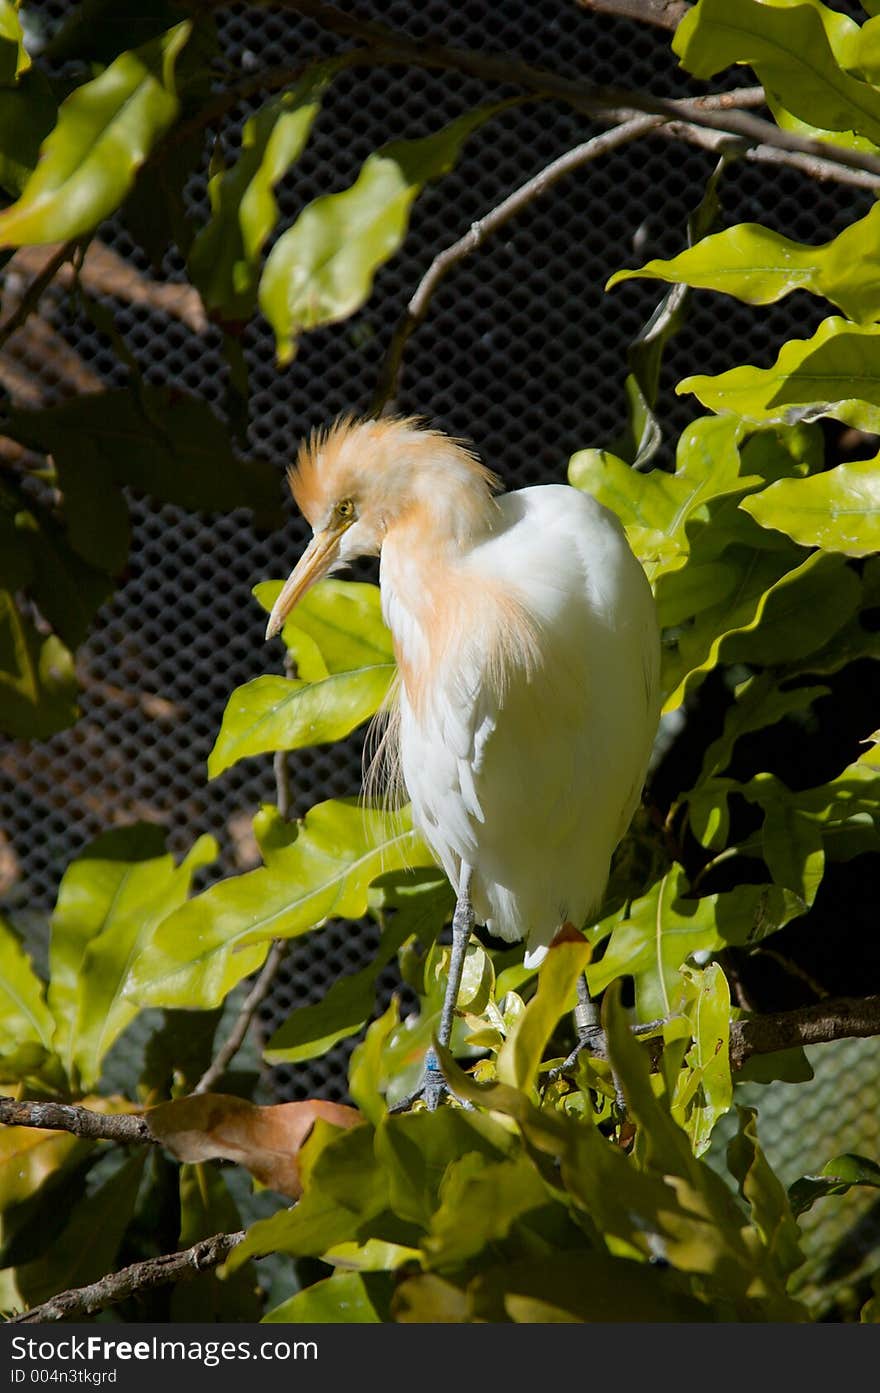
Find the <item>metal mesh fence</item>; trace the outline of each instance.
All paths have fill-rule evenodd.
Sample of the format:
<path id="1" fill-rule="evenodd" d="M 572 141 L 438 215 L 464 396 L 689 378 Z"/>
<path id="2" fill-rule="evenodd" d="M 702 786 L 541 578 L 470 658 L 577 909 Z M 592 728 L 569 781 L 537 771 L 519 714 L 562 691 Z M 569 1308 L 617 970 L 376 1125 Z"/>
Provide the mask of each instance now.
<path id="1" fill-rule="evenodd" d="M 256 532 L 247 514 L 199 516 L 134 498 L 131 566 L 79 654 L 83 716 L 73 728 L 41 744 L 7 745 L 0 754 L 0 870 L 12 908 L 28 918 L 38 939 L 65 865 L 98 831 L 142 817 L 162 822 L 179 853 L 205 830 L 219 836 L 223 850 L 216 873 L 228 874 L 255 863 L 249 816 L 274 794 L 271 758 L 248 760 L 208 784 L 204 765 L 231 688 L 277 666 L 279 651 L 263 646 L 261 615 L 249 592 L 257 581 L 286 574 L 306 535 L 299 519 L 270 535 Z M 700 199 L 713 160 L 694 149 L 655 140 L 625 149 L 571 176 L 447 278 L 409 348 L 400 405 L 474 441 L 485 460 L 513 487 L 564 478 L 567 459 L 578 448 L 607 444 L 623 426 L 626 349 L 658 299 L 656 289 L 635 282 L 606 297 L 602 287 L 613 269 L 681 249 L 688 213 Z M 367 406 L 391 329 L 433 255 L 549 160 L 593 133 L 585 119 L 555 104 L 529 102 L 506 111 L 467 144 L 457 169 L 418 199 L 404 250 L 378 274 L 368 306 L 349 322 L 308 335 L 290 368 L 276 368 L 269 326 L 258 320 L 243 338 L 252 387 L 248 448 L 277 462 L 279 479 L 304 431 L 342 411 Z M 376 2 L 359 11 L 421 37 L 430 33 L 459 46 L 503 52 L 575 77 L 676 95 L 695 90 L 676 66 L 665 33 L 583 13 L 569 0 L 473 0 L 455 7 L 442 0 Z M 365 156 L 390 138 L 426 134 L 488 96 L 482 84 L 458 76 L 396 69 L 342 73 L 334 82 L 306 153 L 277 191 L 285 226 L 314 195 L 350 184 Z M 693 412 L 671 389 L 690 370 L 718 371 L 738 361 L 769 362 L 784 338 L 808 334 L 824 313 L 816 301 L 801 293 L 758 313 L 734 302 L 697 294 L 663 370 L 660 414 L 672 440 Z M 733 164 L 720 186 L 725 221 L 759 220 L 807 241 L 824 241 L 868 208 L 868 195 L 742 164 Z M 198 332 L 155 308 L 108 297 L 118 327 L 148 382 L 182 384 L 223 410 L 226 372 L 217 331 Z M 53 348 L 8 351 L 4 381 L 24 399 L 54 401 L 74 384 L 120 382 L 120 365 L 103 335 L 56 296 L 43 309 L 56 333 Z M 320 998 L 332 980 L 364 963 L 376 939 L 369 924 L 332 923 L 295 946 L 263 1020 L 269 1029 L 297 1005 Z M 221 17 L 222 52 L 237 70 L 304 60 L 333 47 L 315 27 L 294 15 L 240 6 Z M 343 745 L 303 752 L 290 761 L 294 811 L 360 788 L 360 750 L 356 738 Z M 276 1095 L 344 1097 L 346 1045 L 296 1071 L 275 1070 Z M 135 269 L 148 267 L 121 220 L 113 219 L 100 236 Z M 28 5 L 31 24 L 50 35 L 69 7 L 58 0 Z M 240 106 L 224 137 L 229 154 L 256 102 Z M 206 212 L 206 167 L 188 189 L 192 210 Z M 180 262 L 168 257 L 163 270 L 169 282 L 184 279 Z"/>

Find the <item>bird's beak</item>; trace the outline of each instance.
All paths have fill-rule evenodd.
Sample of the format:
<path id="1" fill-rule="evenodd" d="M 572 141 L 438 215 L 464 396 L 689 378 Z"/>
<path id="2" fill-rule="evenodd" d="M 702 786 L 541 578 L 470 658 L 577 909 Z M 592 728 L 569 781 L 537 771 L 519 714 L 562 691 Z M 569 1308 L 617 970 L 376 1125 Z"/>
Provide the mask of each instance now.
<path id="1" fill-rule="evenodd" d="M 337 558 L 340 538 L 350 524 L 346 522 L 329 527 L 315 534 L 296 566 L 286 581 L 271 611 L 266 631 L 266 640 L 271 639 L 280 631 L 287 617 L 310 587 L 329 572 Z"/>

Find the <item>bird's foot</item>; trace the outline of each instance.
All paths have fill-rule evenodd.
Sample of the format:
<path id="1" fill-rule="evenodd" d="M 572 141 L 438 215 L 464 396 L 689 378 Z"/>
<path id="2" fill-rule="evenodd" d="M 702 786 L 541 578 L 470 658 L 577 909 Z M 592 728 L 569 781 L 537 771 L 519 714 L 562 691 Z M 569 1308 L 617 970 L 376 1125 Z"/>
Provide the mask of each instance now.
<path id="1" fill-rule="evenodd" d="M 580 1055 L 584 1053 L 592 1057 L 607 1061 L 609 1057 L 605 1031 L 600 1025 L 592 1024 L 579 1030 L 577 1042 L 571 1052 L 563 1062 L 548 1072 L 547 1079 L 550 1084 L 557 1082 L 560 1078 L 568 1077 L 575 1072 Z"/>
<path id="2" fill-rule="evenodd" d="M 425 1071 L 417 1088 L 389 1109 L 389 1115 L 394 1115 L 409 1111 L 417 1102 L 423 1102 L 428 1111 L 436 1111 L 444 1102 L 451 1101 L 468 1110 L 473 1109 L 473 1104 L 466 1100 L 458 1098 L 445 1079 L 434 1049 L 429 1049 L 426 1055 Z"/>

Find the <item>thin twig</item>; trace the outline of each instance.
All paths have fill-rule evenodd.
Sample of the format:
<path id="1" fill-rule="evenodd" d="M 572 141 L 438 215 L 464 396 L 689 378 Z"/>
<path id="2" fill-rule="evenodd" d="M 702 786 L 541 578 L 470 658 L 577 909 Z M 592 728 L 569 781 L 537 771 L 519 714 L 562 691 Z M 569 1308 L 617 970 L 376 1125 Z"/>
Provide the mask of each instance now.
<path id="1" fill-rule="evenodd" d="M 397 395 L 404 351 L 410 337 L 426 316 L 430 301 L 443 278 L 457 265 L 483 245 L 486 240 L 567 174 L 593 160 L 642 136 L 655 127 L 661 118 L 649 116 L 638 116 L 598 135 L 558 157 L 518 188 L 488 213 L 472 224 L 467 233 L 436 256 L 414 292 L 395 330 L 381 370 L 372 408 L 376 416 Z"/>
<path id="2" fill-rule="evenodd" d="M 243 1044 L 256 1013 L 269 993 L 289 947 L 289 939 L 275 939 L 272 944 L 265 962 L 242 1006 L 230 1033 L 210 1065 L 193 1089 L 194 1094 L 210 1092 L 219 1081 Z M 287 750 L 274 753 L 274 768 L 277 807 L 280 815 L 285 821 L 289 815 L 291 801 Z M 294 668 L 290 653 L 285 654 L 285 675 L 289 678 L 293 677 Z"/>
<path id="3" fill-rule="evenodd" d="M 123 1144 L 157 1144 L 145 1117 L 139 1114 L 105 1114 L 75 1105 L 52 1102 L 19 1101 L 0 1095 L 0 1124 L 69 1132 L 78 1137 L 90 1140 L 108 1140 Z"/>
<path id="4" fill-rule="evenodd" d="M 193 1089 L 194 1095 L 211 1091 L 223 1076 L 230 1063 L 243 1044 L 254 1016 L 270 990 L 289 945 L 288 940 L 280 939 L 274 941 L 264 964 L 242 1006 L 232 1030 L 210 1065 Z"/>
<path id="5" fill-rule="evenodd" d="M 63 265 L 74 257 L 80 241 L 75 239 L 62 244 L 28 286 L 15 309 L 0 327 L 0 350 L 17 330 L 21 328 L 37 307 L 42 296 Z"/>
<path id="6" fill-rule="evenodd" d="M 134 1264 L 86 1286 L 65 1291 L 24 1313 L 10 1317 L 7 1324 L 25 1324 L 77 1319 L 92 1315 L 131 1296 L 139 1295 L 163 1285 L 188 1281 L 224 1262 L 245 1237 L 245 1230 L 218 1234 L 202 1240 L 182 1252 L 166 1254 Z"/>

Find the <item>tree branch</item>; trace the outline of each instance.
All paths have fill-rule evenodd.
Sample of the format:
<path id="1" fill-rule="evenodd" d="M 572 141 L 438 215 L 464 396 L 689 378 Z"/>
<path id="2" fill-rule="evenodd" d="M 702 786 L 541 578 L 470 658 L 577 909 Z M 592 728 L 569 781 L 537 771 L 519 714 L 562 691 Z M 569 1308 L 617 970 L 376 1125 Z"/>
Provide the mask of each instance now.
<path id="1" fill-rule="evenodd" d="M 466 234 L 435 257 L 416 289 L 392 337 L 382 368 L 373 403 L 374 414 L 378 415 L 398 393 L 403 356 L 408 340 L 426 316 L 431 298 L 446 275 L 510 220 L 567 174 L 593 160 L 640 137 L 656 127 L 661 118 L 640 115 L 615 127 L 568 151 L 541 170 L 470 227 Z"/>
<path id="2" fill-rule="evenodd" d="M 795 1047 L 825 1043 L 844 1038 L 868 1038 L 880 1034 L 880 995 L 863 998 L 829 998 L 789 1012 L 754 1016 L 730 1022 L 730 1057 L 733 1070 L 740 1070 L 751 1055 L 771 1053 Z"/>
<path id="3" fill-rule="evenodd" d="M 0 327 L 0 350 L 17 330 L 22 327 L 29 317 L 36 309 L 42 296 L 64 264 L 73 258 L 80 244 L 80 239 L 74 239 L 62 244 L 50 258 L 28 286 L 15 309 Z"/>
<path id="4" fill-rule="evenodd" d="M 65 1291 L 24 1313 L 10 1317 L 7 1324 L 39 1323 L 82 1318 L 96 1313 L 133 1295 L 137 1295 L 169 1283 L 185 1282 L 221 1264 L 244 1239 L 245 1230 L 220 1234 L 201 1240 L 188 1249 L 139 1262 L 81 1288 Z"/>
<path id="5" fill-rule="evenodd" d="M 0 1124 L 64 1131 L 87 1140 L 108 1140 L 123 1144 L 158 1144 L 153 1136 L 146 1118 L 138 1113 L 108 1114 L 93 1111 L 77 1105 L 42 1102 L 19 1101 L 0 1095 Z"/>
<path id="6" fill-rule="evenodd" d="M 384 25 L 341 10 L 323 0 L 274 0 L 275 8 L 291 10 L 344 37 L 361 41 L 371 46 L 370 62 L 404 63 L 420 68 L 456 72 L 504 86 L 514 85 L 543 98 L 557 100 L 597 119 L 610 109 L 624 108 L 673 120 L 684 119 L 696 125 L 794 153 L 798 153 L 880 176 L 880 156 L 795 134 L 742 110 L 707 105 L 704 99 L 666 99 L 626 89 L 583 83 L 502 55 L 453 48 L 426 37 L 415 40 Z M 223 8 L 228 0 L 187 0 L 190 10 Z"/>
<path id="7" fill-rule="evenodd" d="M 692 7 L 686 0 L 576 0 L 580 7 L 591 12 L 611 15 L 646 23 L 650 25 L 668 30 L 674 30 L 684 15 Z"/>

